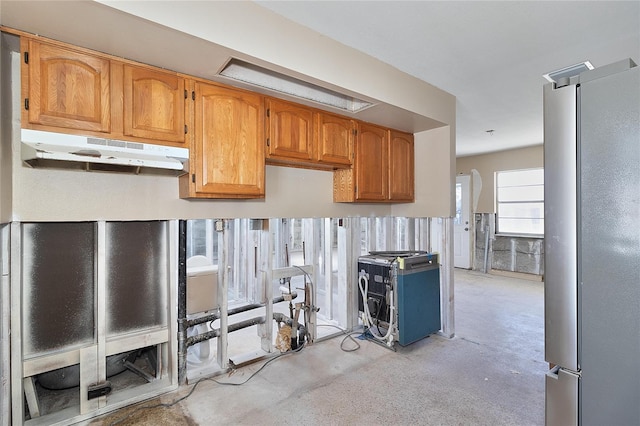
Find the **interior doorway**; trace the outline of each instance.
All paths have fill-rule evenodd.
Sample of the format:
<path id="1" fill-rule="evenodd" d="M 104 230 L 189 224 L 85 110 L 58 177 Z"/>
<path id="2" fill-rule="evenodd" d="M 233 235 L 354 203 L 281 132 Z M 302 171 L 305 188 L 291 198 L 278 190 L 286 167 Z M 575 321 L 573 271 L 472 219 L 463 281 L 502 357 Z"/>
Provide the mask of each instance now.
<path id="1" fill-rule="evenodd" d="M 471 214 L 471 189 L 470 185 L 471 179 L 471 175 L 460 175 L 456 177 L 456 215 L 454 219 L 454 242 L 453 246 L 454 252 L 454 267 L 458 268 L 471 269 L 471 251 L 472 225 L 470 220 Z"/>

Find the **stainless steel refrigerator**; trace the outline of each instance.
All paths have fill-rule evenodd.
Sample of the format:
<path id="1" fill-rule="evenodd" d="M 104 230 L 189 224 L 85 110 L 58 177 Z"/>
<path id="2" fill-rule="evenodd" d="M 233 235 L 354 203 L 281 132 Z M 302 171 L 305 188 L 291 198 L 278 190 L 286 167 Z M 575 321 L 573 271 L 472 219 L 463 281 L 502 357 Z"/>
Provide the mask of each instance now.
<path id="1" fill-rule="evenodd" d="M 640 425 L 640 69 L 630 60 L 625 60 L 544 86 L 545 241 L 545 360 L 554 366 L 546 375 L 546 425 Z"/>

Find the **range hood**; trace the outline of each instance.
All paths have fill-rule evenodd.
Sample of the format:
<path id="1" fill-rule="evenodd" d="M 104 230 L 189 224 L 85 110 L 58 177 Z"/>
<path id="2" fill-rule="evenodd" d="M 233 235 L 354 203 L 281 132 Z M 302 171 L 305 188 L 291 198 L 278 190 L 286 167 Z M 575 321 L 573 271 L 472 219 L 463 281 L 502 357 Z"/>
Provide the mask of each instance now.
<path id="1" fill-rule="evenodd" d="M 142 173 L 180 175 L 186 173 L 188 169 L 189 150 L 185 148 L 173 147 L 143 143 L 107 139 L 25 129 L 21 129 L 21 152 L 22 160 L 33 167 L 50 167 L 83 169 L 89 171 L 108 171 Z"/>

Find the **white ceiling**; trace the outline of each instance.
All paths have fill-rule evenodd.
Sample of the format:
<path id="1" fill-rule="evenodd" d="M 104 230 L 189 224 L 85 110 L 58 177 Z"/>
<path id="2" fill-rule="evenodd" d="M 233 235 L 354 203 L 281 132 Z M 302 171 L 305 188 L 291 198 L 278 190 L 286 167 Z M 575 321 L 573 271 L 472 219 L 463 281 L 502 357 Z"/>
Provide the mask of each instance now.
<path id="1" fill-rule="evenodd" d="M 630 57 L 640 64 L 640 1 L 548 1 L 257 1 L 260 5 L 337 41 L 361 51 L 457 96 L 457 155 L 462 156 L 541 144 L 543 136 L 542 99 L 543 74 L 569 65 L 588 60 L 596 67 Z"/>

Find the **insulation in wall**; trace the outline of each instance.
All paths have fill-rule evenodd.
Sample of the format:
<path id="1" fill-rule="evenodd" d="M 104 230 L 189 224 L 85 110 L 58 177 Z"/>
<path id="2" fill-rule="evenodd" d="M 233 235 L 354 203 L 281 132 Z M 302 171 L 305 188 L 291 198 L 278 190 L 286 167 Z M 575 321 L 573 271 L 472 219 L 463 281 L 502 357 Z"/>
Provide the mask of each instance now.
<path id="1" fill-rule="evenodd" d="M 23 287 L 24 309 L 23 313 L 24 335 L 24 355 L 29 356 L 70 346 L 94 342 L 95 271 L 94 266 L 95 238 L 95 223 L 85 222 L 76 223 L 26 223 L 22 225 L 23 237 Z"/>
<path id="2" fill-rule="evenodd" d="M 166 308 L 165 291 L 168 275 L 166 264 L 167 248 L 166 222 L 153 221 L 149 222 L 106 222 L 106 270 L 107 292 L 106 296 L 107 316 L 107 331 L 108 335 L 132 331 L 150 327 L 166 325 Z"/>
<path id="3" fill-rule="evenodd" d="M 475 218 L 475 245 L 474 270 L 485 271 L 485 255 L 487 262 L 486 272 L 491 269 L 539 275 L 544 275 L 544 242 L 543 238 L 495 235 L 495 214 L 482 214 L 476 213 Z"/>

